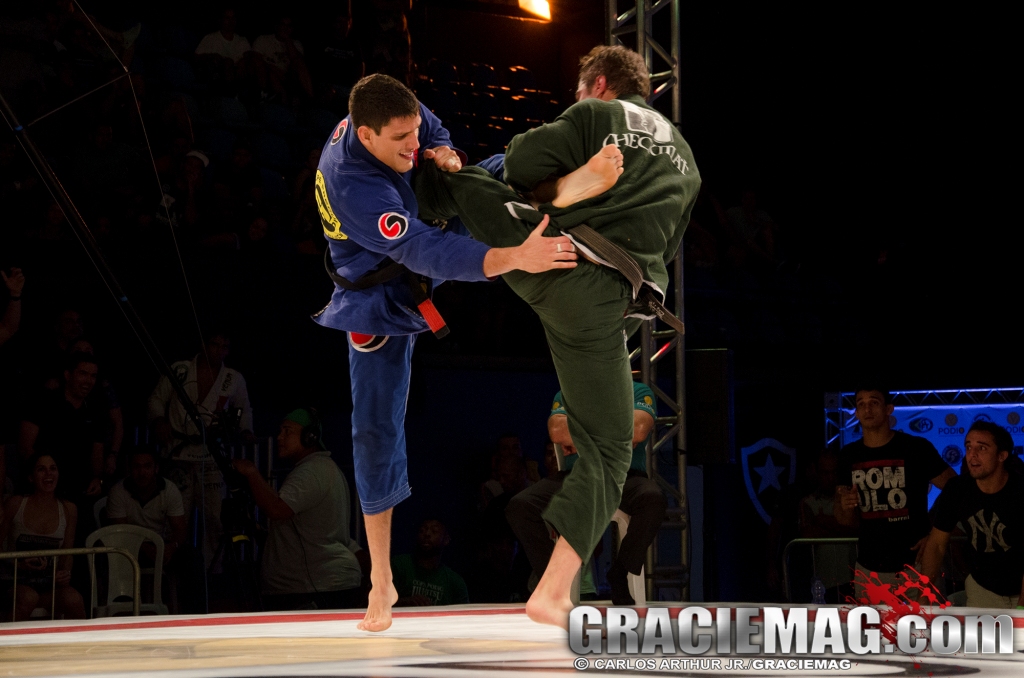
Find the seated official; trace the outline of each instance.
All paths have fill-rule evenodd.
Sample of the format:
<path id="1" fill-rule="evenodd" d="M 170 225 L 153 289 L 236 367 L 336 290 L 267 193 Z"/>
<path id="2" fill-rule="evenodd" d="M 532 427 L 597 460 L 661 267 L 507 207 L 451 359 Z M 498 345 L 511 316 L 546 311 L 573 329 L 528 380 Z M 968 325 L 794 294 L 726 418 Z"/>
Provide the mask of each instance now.
<path id="1" fill-rule="evenodd" d="M 949 481 L 936 501 L 933 510 L 933 527 L 929 536 L 923 560 L 923 571 L 934 581 L 939 581 L 943 561 L 950 539 L 950 533 L 960 524 L 969 537 L 967 552 L 970 573 L 965 584 L 968 607 L 997 608 L 1010 609 L 1024 605 L 1024 504 L 1019 500 L 1024 492 L 1024 477 L 1007 469 L 1007 462 L 1013 451 L 1013 439 L 1005 428 L 990 422 L 976 421 L 966 435 L 964 465 L 960 475 Z"/>
<path id="2" fill-rule="evenodd" d="M 418 528 L 416 545 L 413 553 L 393 557 L 391 561 L 394 585 L 399 596 L 396 606 L 423 606 L 465 604 L 470 602 L 466 583 L 460 575 L 441 562 L 444 548 L 450 544 L 450 537 L 444 524 L 433 518 L 422 522 Z"/>
<path id="3" fill-rule="evenodd" d="M 354 608 L 366 606 L 366 595 L 362 586 L 363 572 L 369 572 L 369 556 L 349 535 L 351 501 L 347 480 L 321 441 L 321 425 L 315 411 L 298 409 L 289 413 L 282 423 L 277 439 L 279 457 L 295 464 L 276 493 L 260 475 L 256 466 L 248 460 L 234 460 L 233 464 L 247 479 L 255 501 L 269 518 L 268 535 L 262 558 L 262 596 L 264 607 L 269 610 Z"/>
<path id="4" fill-rule="evenodd" d="M 653 391 L 642 383 L 634 382 L 634 420 L 633 455 L 624 485 L 619 508 L 630 517 L 629 529 L 607 574 L 613 603 L 617 605 L 631 605 L 635 603 L 628 589 L 627 574 L 639 574 L 644 565 L 647 549 L 657 534 L 664 520 L 667 504 L 664 494 L 657 484 L 646 475 L 646 441 L 655 423 L 656 409 Z M 570 434 L 561 390 L 555 396 L 548 422 L 550 440 L 562 447 L 566 469 L 553 477 L 544 478 L 512 498 L 506 509 L 506 516 L 526 552 L 536 575 L 541 577 L 553 552 L 555 542 L 541 515 L 570 472 L 578 456 Z"/>
<path id="5" fill-rule="evenodd" d="M 50 454 L 34 454 L 28 463 L 31 494 L 24 496 L 14 495 L 8 499 L 0 516 L 0 547 L 6 552 L 68 549 L 73 547 L 77 520 L 77 508 L 73 502 L 56 497 L 59 475 L 57 463 Z M 13 561 L 3 561 L 3 578 L 7 580 L 4 587 L 6 600 L 2 609 L 5 616 L 14 605 L 14 621 L 27 620 L 36 607 L 50 608 L 52 604 L 57 618 L 85 619 L 84 597 L 71 585 L 72 556 L 60 556 L 55 571 L 50 557 L 19 558 L 17 589 L 13 588 Z M 9 600 L 16 593 L 16 601 Z"/>

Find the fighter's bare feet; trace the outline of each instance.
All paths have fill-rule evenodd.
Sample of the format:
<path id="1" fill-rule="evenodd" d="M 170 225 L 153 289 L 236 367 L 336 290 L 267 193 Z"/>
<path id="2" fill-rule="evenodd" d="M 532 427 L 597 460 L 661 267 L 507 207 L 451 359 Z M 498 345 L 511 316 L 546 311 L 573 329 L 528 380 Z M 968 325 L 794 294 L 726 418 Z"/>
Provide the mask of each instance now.
<path id="1" fill-rule="evenodd" d="M 386 588 L 373 588 L 369 591 L 367 612 L 362 621 L 357 625 L 357 629 L 365 631 L 378 632 L 386 630 L 392 625 L 392 608 L 399 598 L 393 583 Z"/>
<path id="2" fill-rule="evenodd" d="M 545 589 L 539 584 L 528 600 L 526 606 L 526 613 L 531 620 L 538 623 L 553 625 L 568 630 L 568 622 L 570 613 L 574 607 L 567 591 L 557 591 Z"/>
<path id="3" fill-rule="evenodd" d="M 623 156 L 617 145 L 611 144 L 604 147 L 585 164 L 557 181 L 557 195 L 552 202 L 553 206 L 560 208 L 568 206 L 580 201 L 600 195 L 612 187 L 623 172 Z"/>

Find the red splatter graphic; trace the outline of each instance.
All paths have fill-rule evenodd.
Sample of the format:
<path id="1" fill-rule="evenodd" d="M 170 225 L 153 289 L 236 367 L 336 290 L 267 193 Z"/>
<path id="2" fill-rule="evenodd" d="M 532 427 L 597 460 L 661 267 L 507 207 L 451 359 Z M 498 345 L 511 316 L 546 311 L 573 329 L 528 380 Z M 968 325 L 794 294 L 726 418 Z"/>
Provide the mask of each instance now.
<path id="1" fill-rule="evenodd" d="M 938 608 L 938 611 L 951 606 L 931 583 L 928 576 L 908 567 L 906 572 L 901 572 L 897 575 L 902 581 L 892 584 L 883 583 L 875 572 L 865 573 L 857 570 L 854 577 L 855 585 L 859 584 L 864 590 L 864 596 L 860 599 L 849 597 L 849 602 L 859 606 L 878 606 L 881 617 L 881 632 L 883 637 L 891 643 L 896 643 L 896 630 L 899 619 L 906 615 L 919 615 L 929 623 L 938 615 L 930 612 L 932 608 Z"/>

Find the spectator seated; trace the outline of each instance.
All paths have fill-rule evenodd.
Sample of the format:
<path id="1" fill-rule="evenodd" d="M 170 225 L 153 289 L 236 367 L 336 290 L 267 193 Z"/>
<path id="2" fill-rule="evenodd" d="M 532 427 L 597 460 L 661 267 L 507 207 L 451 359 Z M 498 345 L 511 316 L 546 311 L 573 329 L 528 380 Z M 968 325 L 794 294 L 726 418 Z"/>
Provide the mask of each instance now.
<path id="1" fill-rule="evenodd" d="M 412 554 L 399 555 L 392 558 L 393 581 L 399 597 L 397 606 L 424 606 L 466 604 L 470 602 L 465 582 L 461 576 L 441 562 L 443 550 L 450 544 L 450 537 L 444 524 L 434 519 L 428 519 L 419 524 L 416 545 Z"/>
<path id="2" fill-rule="evenodd" d="M 0 523 L 0 546 L 6 552 L 63 549 L 73 548 L 78 512 L 74 503 L 56 497 L 60 476 L 58 464 L 50 454 L 34 454 L 26 464 L 31 492 L 26 495 L 14 495 L 7 500 Z M 85 610 L 82 596 L 71 584 L 72 557 L 61 556 L 55 566 L 49 557 L 18 559 L 18 586 L 13 588 L 13 561 L 3 561 L 2 579 L 11 582 L 3 587 L 7 602 L 3 609 L 3 614 L 14 607 L 14 621 L 27 620 L 38 607 L 51 608 L 54 618 L 85 619 Z"/>

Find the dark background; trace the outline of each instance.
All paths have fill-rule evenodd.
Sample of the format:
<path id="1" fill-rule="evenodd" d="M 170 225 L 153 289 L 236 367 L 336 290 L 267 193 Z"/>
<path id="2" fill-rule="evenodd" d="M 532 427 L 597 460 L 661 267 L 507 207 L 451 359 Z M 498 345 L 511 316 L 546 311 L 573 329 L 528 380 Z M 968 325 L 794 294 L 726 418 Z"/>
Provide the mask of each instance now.
<path id="1" fill-rule="evenodd" d="M 1020 138 L 1011 118 L 1017 111 L 1007 14 L 972 8 L 925 12 L 844 4 L 802 9 L 756 4 L 683 2 L 681 20 L 682 132 L 693 148 L 706 188 L 726 206 L 737 205 L 741 189 L 752 188 L 779 226 L 787 254 L 786 277 L 755 288 L 709 287 L 687 276 L 688 347 L 732 349 L 736 449 L 765 437 L 778 438 L 806 459 L 822 446 L 822 394 L 851 388 L 866 378 L 881 378 L 894 389 L 1010 386 L 1024 383 L 1015 317 L 1020 313 L 1017 162 Z M 155 231 L 150 238 L 112 244 L 107 255 L 170 361 L 196 352 L 199 337 L 183 280 L 187 276 L 203 330 L 226 319 L 236 338 L 228 363 L 247 377 L 260 435 L 273 435 L 281 415 L 297 403 L 314 403 L 328 414 L 328 441 L 343 467 L 352 465 L 347 421 L 351 407 L 343 338 L 305 319 L 327 301 L 331 285 L 311 261 L 293 257 L 267 275 L 218 278 L 185 257 L 184 277 L 168 233 Z M 541 459 L 544 418 L 556 385 L 538 324 L 515 297 L 499 283 L 491 286 L 445 285 L 436 297 L 454 332 L 444 343 L 425 336 L 418 344 L 408 427 L 414 498 L 396 512 L 396 544 L 410 539 L 416 518 L 435 510 L 457 529 L 466 504 L 450 499 L 446 483 L 457 477 L 463 492 L 473 492 L 499 433 L 518 429 L 529 458 Z M 552 24 L 498 16 L 482 3 L 419 1 L 409 11 L 414 59 L 529 67 L 555 100 L 571 104 L 578 57 L 603 40 L 602 2 L 552 0 Z M 26 256 L 7 240 L 0 242 L 0 266 L 26 266 L 25 343 L 42 330 L 59 305 L 69 302 L 85 308 L 131 419 L 140 422 L 146 397 L 157 377 L 76 242 Z M 85 8 L 104 20 L 184 26 L 201 35 L 215 28 L 217 12 L 211 2 L 164 3 L 90 2 Z M 764 547 L 765 529 L 746 502 L 734 462 L 711 495 L 731 495 L 734 515 L 720 512 L 713 530 L 728 552 L 754 554 Z M 42 122 L 32 132 L 52 154 L 78 141 L 93 102 L 87 98 Z M 761 584 L 723 566 L 714 599 L 753 599 Z M 323 5 L 299 0 L 288 4 L 303 42 L 316 33 Z M 246 2 L 238 32 L 251 38 L 272 29 L 262 17 L 277 6 Z M 0 211 L 5 238 L 18 226 Z"/>

